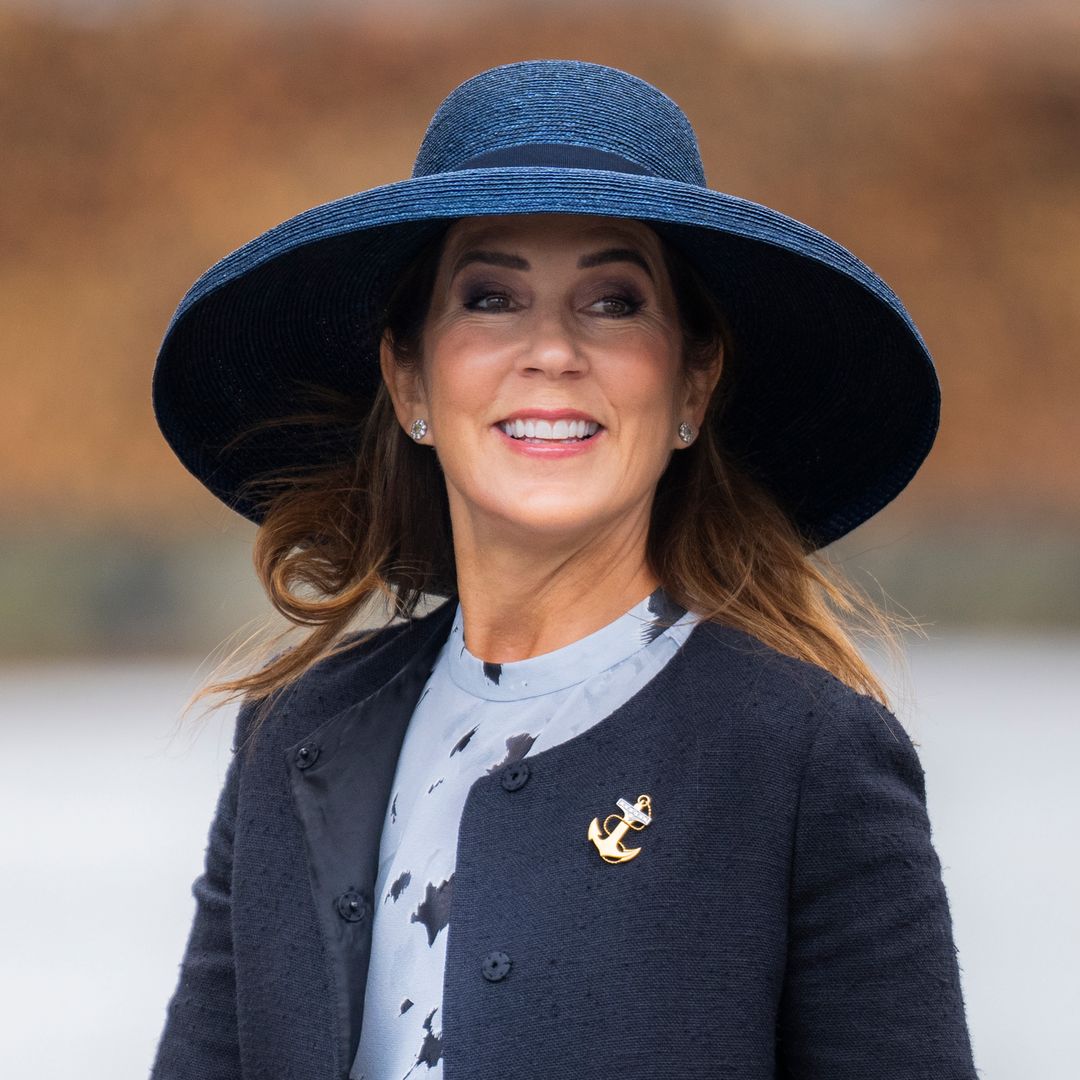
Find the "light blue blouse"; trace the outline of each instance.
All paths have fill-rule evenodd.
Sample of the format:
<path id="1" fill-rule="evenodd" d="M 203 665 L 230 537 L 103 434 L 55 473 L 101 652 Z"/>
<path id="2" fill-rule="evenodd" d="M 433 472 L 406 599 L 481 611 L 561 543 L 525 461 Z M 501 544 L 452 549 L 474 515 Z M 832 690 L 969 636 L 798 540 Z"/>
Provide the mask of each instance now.
<path id="1" fill-rule="evenodd" d="M 613 622 L 560 649 L 520 661 L 498 664 L 482 662 L 465 647 L 461 606 L 412 716 L 401 749 L 381 838 L 379 871 L 375 889 L 373 936 L 360 1041 L 349 1080 L 402 1080 L 415 1074 L 434 1080 L 442 1075 L 441 1005 L 448 923 L 460 818 L 470 786 L 479 776 L 571 738 L 612 713 L 655 676 L 686 640 L 697 620 L 658 589 Z"/>

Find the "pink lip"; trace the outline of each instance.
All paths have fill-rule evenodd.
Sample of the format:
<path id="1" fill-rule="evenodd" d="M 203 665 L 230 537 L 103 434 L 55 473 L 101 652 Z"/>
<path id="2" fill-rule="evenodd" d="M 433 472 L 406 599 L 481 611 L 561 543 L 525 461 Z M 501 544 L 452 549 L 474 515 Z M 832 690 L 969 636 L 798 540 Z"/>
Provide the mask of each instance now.
<path id="1" fill-rule="evenodd" d="M 497 424 L 492 427 L 497 436 L 515 452 L 534 458 L 561 458 L 579 455 L 588 452 L 596 442 L 605 436 L 607 430 L 602 427 L 591 437 L 580 442 L 563 444 L 555 443 L 544 445 L 511 438 Z M 548 419 L 548 413 L 535 411 L 524 415 Z M 578 413 L 575 417 L 565 416 L 565 418 L 590 419 Z M 553 419 L 564 418 L 563 416 L 558 416 Z"/>
<path id="2" fill-rule="evenodd" d="M 503 423 L 511 420 L 533 418 L 545 419 L 552 421 L 560 419 L 584 420 L 598 423 L 595 418 L 586 413 L 572 409 L 551 409 L 533 408 L 519 410 L 502 418 L 498 423 Z"/>

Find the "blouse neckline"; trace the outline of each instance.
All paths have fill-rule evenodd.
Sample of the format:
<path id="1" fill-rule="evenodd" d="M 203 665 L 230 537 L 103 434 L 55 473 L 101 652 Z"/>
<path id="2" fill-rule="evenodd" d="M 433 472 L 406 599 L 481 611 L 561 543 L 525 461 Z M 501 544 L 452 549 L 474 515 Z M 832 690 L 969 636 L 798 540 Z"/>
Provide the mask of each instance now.
<path id="1" fill-rule="evenodd" d="M 471 653 L 464 640 L 463 611 L 459 600 L 447 644 L 446 660 L 450 677 L 457 687 L 479 698 L 490 700 L 518 700 L 545 695 L 573 686 L 616 665 L 652 643 L 672 625 L 693 621 L 693 617 L 669 598 L 662 588 L 658 588 L 622 615 L 595 631 L 558 649 L 522 660 L 498 664 L 485 662 Z"/>

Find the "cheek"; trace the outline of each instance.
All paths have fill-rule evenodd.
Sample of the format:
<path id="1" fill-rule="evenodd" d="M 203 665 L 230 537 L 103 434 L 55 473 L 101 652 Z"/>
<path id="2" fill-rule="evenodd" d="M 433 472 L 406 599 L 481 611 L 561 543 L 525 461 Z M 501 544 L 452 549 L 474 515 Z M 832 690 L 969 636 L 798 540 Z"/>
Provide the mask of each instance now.
<path id="1" fill-rule="evenodd" d="M 670 418 L 674 414 L 680 372 L 678 356 L 666 339 L 650 337 L 624 343 L 622 347 L 609 353 L 603 365 L 595 365 L 594 370 L 604 383 L 607 396 L 617 416 L 627 423 L 655 424 Z"/>
<path id="2" fill-rule="evenodd" d="M 494 351 L 474 334 L 470 335 L 449 333 L 428 349 L 426 366 L 428 396 L 433 412 L 441 414 L 442 424 L 468 423 L 476 414 L 481 414 L 490 404 L 498 379 L 499 366 Z"/>

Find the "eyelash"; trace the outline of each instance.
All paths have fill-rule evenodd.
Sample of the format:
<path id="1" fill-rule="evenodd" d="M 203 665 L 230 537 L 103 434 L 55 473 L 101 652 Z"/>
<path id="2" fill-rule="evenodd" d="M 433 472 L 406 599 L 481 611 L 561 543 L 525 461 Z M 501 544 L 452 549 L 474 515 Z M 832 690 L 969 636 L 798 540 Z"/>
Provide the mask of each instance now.
<path id="1" fill-rule="evenodd" d="M 626 306 L 626 310 L 618 315 L 608 313 L 606 317 L 616 319 L 625 318 L 638 312 L 644 306 L 644 301 L 627 293 L 612 293 L 598 298 L 596 302 L 616 301 Z M 488 290 L 482 290 L 469 294 L 464 302 L 464 308 L 484 312 L 502 310 L 506 309 L 485 309 L 477 306 L 481 300 L 496 297 L 507 301 L 511 298 L 506 293 Z"/>

